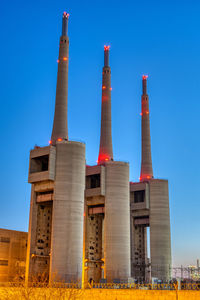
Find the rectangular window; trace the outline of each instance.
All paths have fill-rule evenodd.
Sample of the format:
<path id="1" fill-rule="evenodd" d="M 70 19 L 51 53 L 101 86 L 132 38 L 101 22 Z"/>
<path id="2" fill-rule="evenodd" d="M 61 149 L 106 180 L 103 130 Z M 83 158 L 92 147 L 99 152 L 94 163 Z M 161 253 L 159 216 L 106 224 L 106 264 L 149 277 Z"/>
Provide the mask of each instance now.
<path id="1" fill-rule="evenodd" d="M 43 155 L 43 156 L 32 158 L 31 157 L 30 168 L 30 173 L 34 173 L 39 172 L 48 171 L 49 157 L 49 155 Z"/>
<path id="2" fill-rule="evenodd" d="M 145 190 L 140 190 L 142 191 L 135 191 L 134 194 L 134 203 L 140 203 L 144 202 L 145 194 Z"/>
<path id="3" fill-rule="evenodd" d="M 86 188 L 89 189 L 96 188 L 100 187 L 100 174 L 96 174 L 92 175 L 86 176 Z"/>
<path id="4" fill-rule="evenodd" d="M 10 243 L 10 238 L 8 237 L 0 237 L 0 242 L 6 243 Z"/>
<path id="5" fill-rule="evenodd" d="M 8 266 L 8 260 L 0 260 L 0 266 Z"/>

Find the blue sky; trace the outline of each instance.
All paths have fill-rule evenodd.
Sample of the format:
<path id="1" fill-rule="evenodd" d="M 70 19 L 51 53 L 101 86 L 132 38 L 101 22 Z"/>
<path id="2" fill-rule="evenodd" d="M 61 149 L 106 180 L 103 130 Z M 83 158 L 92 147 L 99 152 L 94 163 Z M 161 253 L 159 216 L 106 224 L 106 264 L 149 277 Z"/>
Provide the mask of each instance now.
<path id="1" fill-rule="evenodd" d="M 1 145 L 0 149 L 1 167 L 0 177 L 1 185 L 0 212 L 0 228 L 28 230 L 30 194 L 30 186 L 27 182 L 29 161 L 29 152 L 36 144 L 42 146 L 47 145 L 51 135 L 55 98 L 59 37 L 61 32 L 62 12 L 65 10 L 70 13 L 69 28 L 70 47 L 69 52 L 69 83 L 68 114 L 69 138 L 86 142 L 86 152 L 87 164 L 95 164 L 98 156 L 100 133 L 101 86 L 101 77 L 103 62 L 103 44 L 110 44 L 110 63 L 112 71 L 112 124 L 114 155 L 115 160 L 130 161 L 130 180 L 135 181 L 139 179 L 141 152 L 141 119 L 140 115 L 141 81 L 143 74 L 148 74 L 148 90 L 150 101 L 152 155 L 154 174 L 155 178 L 167 178 L 169 183 L 173 261 L 174 265 L 194 264 L 200 256 L 200 220 L 199 216 L 200 206 L 199 186 L 200 152 L 199 125 L 200 103 L 200 34 L 199 1 L 105 1 L 70 1 L 33 1 L 10 1 L 1 1 L 0 10 L 1 45 L 0 50 L 1 62 L 0 83 L 1 87 L 0 134 Z"/>

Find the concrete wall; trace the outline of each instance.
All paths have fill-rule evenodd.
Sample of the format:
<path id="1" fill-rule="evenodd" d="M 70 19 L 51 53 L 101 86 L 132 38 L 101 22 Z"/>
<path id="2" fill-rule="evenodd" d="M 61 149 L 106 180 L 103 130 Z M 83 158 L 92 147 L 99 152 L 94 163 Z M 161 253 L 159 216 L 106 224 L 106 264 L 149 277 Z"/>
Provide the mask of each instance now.
<path id="1" fill-rule="evenodd" d="M 83 240 L 83 225 L 84 203 L 85 175 L 85 145 L 81 143 L 64 141 L 56 143 L 56 172 L 54 196 L 53 206 L 52 227 L 52 235 L 50 267 L 50 280 L 61 280 L 67 282 L 81 280 L 82 270 Z"/>
<path id="2" fill-rule="evenodd" d="M 25 273 L 26 256 L 27 246 L 27 240 L 28 236 L 27 232 L 16 231 L 14 230 L 0 229 L 0 282 L 6 282 L 11 281 L 19 276 L 20 276 L 24 277 Z"/>
<path id="3" fill-rule="evenodd" d="M 150 242 L 151 264 L 151 273 L 152 277 L 156 277 L 163 280 L 168 280 L 171 275 L 171 247 L 170 226 L 169 207 L 168 184 L 168 180 L 163 180 L 153 179 L 149 181 L 150 191 Z"/>
<path id="4" fill-rule="evenodd" d="M 103 218 L 104 218 L 103 214 L 90 214 L 87 218 L 87 223 L 86 230 L 87 228 L 86 243 L 86 247 L 85 256 L 88 261 L 87 265 L 88 265 L 87 277 L 89 282 L 93 281 L 97 283 L 99 282 L 102 277 L 102 260 L 103 256 L 102 249 L 103 248 L 102 241 Z"/>
<path id="5" fill-rule="evenodd" d="M 115 279 L 127 279 L 130 275 L 130 210 L 129 201 L 130 197 L 129 192 L 129 164 L 122 162 L 109 162 L 105 164 L 106 170 L 106 186 L 105 209 L 104 239 L 105 274 L 108 282 L 112 282 L 114 278 Z"/>

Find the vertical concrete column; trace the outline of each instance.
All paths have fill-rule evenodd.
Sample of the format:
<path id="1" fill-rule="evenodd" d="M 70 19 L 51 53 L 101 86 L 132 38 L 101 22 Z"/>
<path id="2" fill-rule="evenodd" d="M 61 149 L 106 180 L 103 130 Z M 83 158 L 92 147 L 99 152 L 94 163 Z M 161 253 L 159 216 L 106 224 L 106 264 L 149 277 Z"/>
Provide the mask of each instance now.
<path id="1" fill-rule="evenodd" d="M 33 259 L 31 258 L 31 254 L 34 253 L 36 237 L 37 221 L 37 209 L 36 198 L 36 194 L 34 190 L 34 184 L 32 184 L 31 189 L 31 199 L 30 203 L 29 222 L 28 238 L 27 247 L 26 265 L 26 269 L 25 280 L 27 285 L 29 280 L 32 274 L 33 275 L 34 275 L 33 264 Z"/>
<path id="2" fill-rule="evenodd" d="M 100 146 L 98 160 L 99 164 L 103 163 L 107 161 L 113 160 L 112 138 L 111 117 L 111 70 L 109 64 L 109 46 L 104 46 L 104 63 L 102 79 L 102 97 L 101 118 L 101 127 Z"/>
<path id="3" fill-rule="evenodd" d="M 78 282 L 81 282 L 82 270 L 83 244 L 83 228 L 84 206 L 85 173 L 85 144 L 77 142 L 62 141 L 56 143 L 56 170 L 55 185 L 53 205 L 52 228 L 51 256 L 50 261 L 50 281 Z"/>
<path id="4" fill-rule="evenodd" d="M 57 82 L 56 93 L 56 97 L 55 110 L 53 127 L 51 139 L 52 144 L 55 145 L 57 139 L 68 139 L 68 132 L 67 111 L 68 89 L 68 70 L 69 48 L 69 39 L 67 35 L 68 14 L 65 13 L 63 14 L 62 35 L 60 38 L 59 52 L 58 65 Z"/>
<path id="5" fill-rule="evenodd" d="M 168 181 L 166 180 L 153 179 L 149 181 L 150 191 L 150 242 L 151 264 L 151 276 L 166 281 L 170 280 L 171 274 L 171 246 L 170 225 L 169 206 L 168 185 Z"/>
<path id="6" fill-rule="evenodd" d="M 142 157 L 141 168 L 140 181 L 147 180 L 153 178 L 152 158 L 151 157 L 151 146 L 150 129 L 149 108 L 149 98 L 147 94 L 147 76 L 143 76 L 143 92 L 141 100 L 142 102 L 142 110 L 141 114 L 142 122 L 141 120 L 142 130 Z"/>
<path id="7" fill-rule="evenodd" d="M 115 278 L 122 279 L 127 279 L 130 275 L 130 211 L 129 196 L 130 198 L 129 189 L 129 164 L 124 162 L 109 162 L 105 164 L 106 170 L 106 186 L 105 209 L 104 239 L 104 247 L 105 269 L 106 277 L 108 282 L 112 282 Z"/>

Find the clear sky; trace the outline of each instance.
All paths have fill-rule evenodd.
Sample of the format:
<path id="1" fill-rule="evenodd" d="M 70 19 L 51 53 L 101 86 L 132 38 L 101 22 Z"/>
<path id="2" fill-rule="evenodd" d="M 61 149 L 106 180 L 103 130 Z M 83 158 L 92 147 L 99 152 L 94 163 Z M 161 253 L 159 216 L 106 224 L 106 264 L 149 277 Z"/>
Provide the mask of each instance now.
<path id="1" fill-rule="evenodd" d="M 38 1 L 13 0 L 0 2 L 1 45 L 0 50 L 1 63 L 0 80 L 0 129 L 0 164 L 1 168 L 0 177 L 1 186 L 0 209 L 0 228 L 4 228 L 28 231 L 30 195 L 30 186 L 27 182 L 29 162 L 29 152 L 36 144 L 42 146 L 47 145 L 51 135 L 55 100 L 58 48 L 61 30 L 62 14 L 64 10 L 70 13 L 69 26 L 70 47 L 69 52 L 69 83 L 68 114 L 69 138 L 86 142 L 86 152 L 87 164 L 95 164 L 98 156 L 100 133 L 101 84 L 104 44 L 110 44 L 110 62 L 112 73 L 112 123 L 114 159 L 130 161 L 130 181 L 138 181 L 140 171 L 141 149 L 141 124 L 140 110 L 142 75 L 148 74 L 148 90 L 150 101 L 152 155 L 154 174 L 155 178 L 165 178 L 169 180 L 173 265 L 195 264 L 200 255 L 200 194 L 199 190 L 200 172 L 200 140 L 199 136 L 200 128 L 199 118 L 200 112 L 200 30 L 200 1 L 178 0 L 156 1 L 80 0 L 59 1 L 47 0 Z"/>

